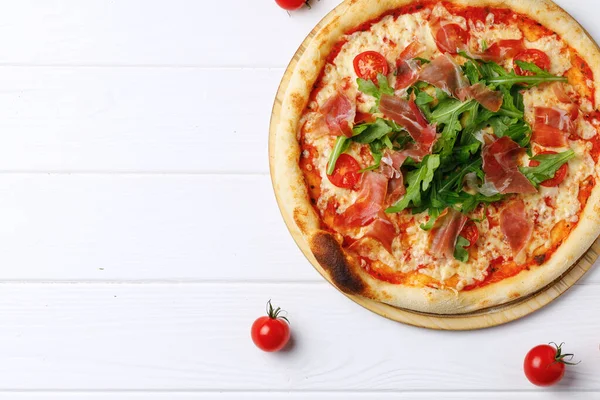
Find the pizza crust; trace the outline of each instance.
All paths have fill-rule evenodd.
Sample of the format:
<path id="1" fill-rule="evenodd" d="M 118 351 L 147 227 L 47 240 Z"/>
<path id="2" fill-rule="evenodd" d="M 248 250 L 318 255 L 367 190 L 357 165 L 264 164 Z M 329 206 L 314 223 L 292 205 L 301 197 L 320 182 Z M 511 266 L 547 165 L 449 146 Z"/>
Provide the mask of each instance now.
<path id="1" fill-rule="evenodd" d="M 271 151 L 271 171 L 274 188 L 283 217 L 300 248 L 318 270 L 340 289 L 348 294 L 358 295 L 406 309 L 433 314 L 462 314 L 510 302 L 540 290 L 561 277 L 589 248 L 600 233 L 600 184 L 595 185 L 577 224 L 566 240 L 543 266 L 522 271 L 515 276 L 472 290 L 459 292 L 447 289 L 421 288 L 377 280 L 363 270 L 354 258 L 349 257 L 341 247 L 339 238 L 334 234 L 320 230 L 320 219 L 310 202 L 302 172 L 299 166 L 300 148 L 297 137 L 299 122 L 315 82 L 334 44 L 349 30 L 390 10 L 412 3 L 412 0 L 346 0 L 320 22 L 322 28 L 316 35 L 308 37 L 300 48 L 301 55 L 293 71 L 282 103 Z M 562 9 L 549 0 L 450 0 L 459 5 L 502 7 L 527 15 L 558 34 L 586 60 L 594 75 L 596 104 L 600 104 L 600 50 L 584 29 Z"/>

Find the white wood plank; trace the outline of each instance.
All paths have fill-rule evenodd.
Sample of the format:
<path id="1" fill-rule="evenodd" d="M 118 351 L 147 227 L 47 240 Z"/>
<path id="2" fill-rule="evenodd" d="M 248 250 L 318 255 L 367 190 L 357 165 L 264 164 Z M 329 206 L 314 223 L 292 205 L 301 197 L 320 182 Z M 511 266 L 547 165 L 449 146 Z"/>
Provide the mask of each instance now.
<path id="1" fill-rule="evenodd" d="M 0 279 L 5 280 L 246 280 L 322 280 L 301 254 L 286 229 L 276 205 L 269 178 L 264 176 L 190 175 L 12 175 L 0 174 L 0 266 Z"/>
<path id="2" fill-rule="evenodd" d="M 181 0 L 163 1 L 123 0 L 112 2 L 100 0 L 30 0 L 0 2 L 0 37 L 12 39 L 0 41 L 0 63 L 38 65 L 167 65 L 284 67 L 304 38 L 324 15 L 341 1 L 327 0 L 314 1 L 312 10 L 304 9 L 289 16 L 271 1 L 221 0 Z M 594 19 L 599 6 L 594 0 L 557 0 L 558 4 L 570 12 L 596 37 L 600 37 L 600 28 Z"/>
<path id="3" fill-rule="evenodd" d="M 496 328 L 472 332 L 442 332 L 413 328 L 384 319 L 358 306 L 327 286 L 308 284 L 273 285 L 269 284 L 0 284 L 0 390 L 135 390 L 286 391 L 483 391 L 535 391 L 522 374 L 522 360 L 528 349 L 541 342 L 566 341 L 565 349 L 575 353 L 583 362 L 569 371 L 557 390 L 600 390 L 598 338 L 599 317 L 596 309 L 585 305 L 598 304 L 600 296 L 596 286 L 578 286 L 551 306 L 523 320 Z M 254 317 L 263 314 L 264 302 L 269 298 L 287 310 L 293 329 L 294 345 L 286 352 L 274 354 L 264 353 L 254 347 L 248 334 Z"/>
<path id="4" fill-rule="evenodd" d="M 1 61 L 6 64 L 49 65 L 185 65 L 208 66 L 285 66 L 301 42 L 322 17 L 337 4 L 339 0 L 321 0 L 315 3 L 312 10 L 302 10 L 291 17 L 272 1 L 221 0 L 178 0 L 166 1 L 123 0 L 116 2 L 97 0 L 80 1 L 76 0 L 26 0 L 13 2 L 6 1 L 0 2 L 0 36 L 19 40 L 3 40 L 0 44 Z"/>
<path id="5" fill-rule="evenodd" d="M 261 175 L 192 175 L 0 174 L 0 266 L 0 280 L 198 280 L 303 281 L 324 282 L 300 252 L 286 229 L 275 202 L 269 177 Z M 583 282 L 600 283 L 600 272 L 597 267 Z"/>
<path id="6" fill-rule="evenodd" d="M 92 68 L 0 67 L 0 130 L 3 134 L 0 149 L 0 171 L 97 171 L 124 172 L 131 171 L 268 173 L 267 141 L 271 108 L 283 70 L 167 68 Z"/>
<path id="7" fill-rule="evenodd" d="M 395 399 L 428 400 L 503 400 L 509 398 L 513 400 L 563 399 L 568 395 L 564 392 L 547 389 L 533 392 L 393 392 L 389 393 L 381 392 L 282 392 L 275 393 L 269 392 L 223 392 L 219 393 L 191 392 L 186 393 L 176 392 L 142 392 L 138 393 L 108 392 L 61 392 L 29 393 L 11 392 L 7 394 L 0 393 L 0 400 L 60 400 L 64 399 L 121 400 L 157 399 L 162 400 L 172 399 L 177 400 L 189 400 L 193 399 L 206 400 L 237 400 L 241 399 L 264 400 L 304 399 L 322 400 L 382 400 Z M 569 400 L 595 400 L 600 399 L 600 392 L 580 392 L 568 391 Z"/>

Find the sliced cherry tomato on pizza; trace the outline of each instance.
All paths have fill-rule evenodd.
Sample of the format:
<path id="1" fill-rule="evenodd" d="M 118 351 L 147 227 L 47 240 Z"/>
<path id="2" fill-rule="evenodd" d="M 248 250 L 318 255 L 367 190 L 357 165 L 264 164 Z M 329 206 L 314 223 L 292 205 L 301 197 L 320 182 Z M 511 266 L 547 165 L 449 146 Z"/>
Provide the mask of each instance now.
<path id="1" fill-rule="evenodd" d="M 569 164 L 565 163 L 557 170 L 554 177 L 550 179 L 544 181 L 539 184 L 546 187 L 554 187 L 560 185 L 566 177 L 568 170 L 568 165 Z M 535 167 L 540 164 L 537 160 L 532 160 L 528 163 L 530 167 Z M 552 151 L 543 151 L 537 154 L 557 154 L 556 152 Z"/>
<path id="2" fill-rule="evenodd" d="M 310 9 L 310 6 L 307 0 L 275 0 L 276 3 L 282 8 L 286 10 L 291 11 L 299 9 L 303 6 L 305 5 L 309 7 Z"/>
<path id="3" fill-rule="evenodd" d="M 544 344 L 545 345 L 539 345 L 531 349 L 527 354 L 524 361 L 524 371 L 527 378 L 530 382 L 538 386 L 550 386 L 560 381 L 564 375 L 566 365 L 575 365 L 576 363 L 568 362 L 573 358 L 573 354 L 562 354 L 561 344 L 552 346 Z M 565 361 L 567 357 L 569 361 Z"/>
<path id="4" fill-rule="evenodd" d="M 439 49 L 443 52 L 447 52 L 453 54 L 457 54 L 457 50 L 466 48 L 467 43 L 469 39 L 469 32 L 463 29 L 457 24 L 447 24 L 440 27 L 436 34 L 436 43 Z"/>
<path id="5" fill-rule="evenodd" d="M 256 319 L 251 328 L 251 336 L 253 341 L 257 347 L 264 351 L 271 352 L 280 350 L 288 343 L 290 336 L 290 327 L 287 318 L 279 315 L 282 311 L 279 307 L 275 309 L 273 307 L 270 300 L 267 303 L 267 316 L 263 316 Z"/>
<path id="6" fill-rule="evenodd" d="M 354 187 L 358 182 L 361 175 L 359 171 L 361 169 L 359 163 L 351 156 L 347 154 L 341 154 L 337 160 L 333 174 L 327 176 L 330 182 L 336 186 L 341 188 L 345 188 L 349 189 Z"/>
<path id="7" fill-rule="evenodd" d="M 459 235 L 463 237 L 469 241 L 470 242 L 469 246 L 464 247 L 466 248 L 470 248 L 474 246 L 477 241 L 479 237 L 479 232 L 476 224 L 475 224 L 472 220 L 467 222 L 467 223 L 462 230 Z"/>
<path id="8" fill-rule="evenodd" d="M 361 78 L 376 82 L 378 73 L 379 74 L 387 75 L 389 70 L 388 62 L 383 55 L 375 51 L 368 51 L 361 53 L 355 57 L 353 63 L 356 74 Z"/>
<path id="9" fill-rule="evenodd" d="M 548 71 L 550 67 L 551 63 L 549 58 L 545 52 L 535 49 L 527 49 L 515 55 L 513 62 L 513 67 L 516 74 L 523 76 L 529 76 L 534 74 L 529 71 L 524 71 L 517 65 L 515 61 L 517 60 L 535 64 L 535 65 L 544 70 Z"/>

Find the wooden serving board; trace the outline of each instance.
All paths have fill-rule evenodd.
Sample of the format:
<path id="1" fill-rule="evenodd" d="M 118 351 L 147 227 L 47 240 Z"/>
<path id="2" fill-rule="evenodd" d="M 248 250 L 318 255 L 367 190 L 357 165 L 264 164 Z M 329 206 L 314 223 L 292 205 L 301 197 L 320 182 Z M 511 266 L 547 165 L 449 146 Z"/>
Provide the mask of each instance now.
<path id="1" fill-rule="evenodd" d="M 369 310 L 389 319 L 419 327 L 442 330 L 471 330 L 497 326 L 523 317 L 543 307 L 564 293 L 582 277 L 594 264 L 600 253 L 600 236 L 582 257 L 562 275 L 556 280 L 533 294 L 505 304 L 465 314 L 444 315 L 423 313 L 399 308 L 383 303 L 341 292 L 350 299 Z M 271 176 L 273 178 L 273 152 L 281 108 L 290 78 L 298 61 L 304 52 L 307 46 L 319 30 L 334 18 L 347 0 L 339 5 L 322 19 L 308 35 L 298 49 L 287 67 L 277 92 L 272 111 L 269 133 L 269 161 Z M 293 238 L 303 253 L 317 271 L 335 287 L 331 280 L 314 257 L 302 235 L 294 221 L 282 213 L 285 223 Z M 281 210 L 280 199 L 275 192 L 278 204 Z"/>

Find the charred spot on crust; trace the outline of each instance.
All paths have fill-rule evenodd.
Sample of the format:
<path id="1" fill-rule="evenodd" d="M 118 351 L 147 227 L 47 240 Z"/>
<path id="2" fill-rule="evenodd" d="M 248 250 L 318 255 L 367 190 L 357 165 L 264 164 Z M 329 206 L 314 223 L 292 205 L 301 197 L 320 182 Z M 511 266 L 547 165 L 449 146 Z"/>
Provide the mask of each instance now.
<path id="1" fill-rule="evenodd" d="M 546 254 L 539 254 L 541 255 L 537 255 L 534 257 L 534 261 L 535 261 L 537 265 L 541 265 L 545 262 L 546 258 Z"/>
<path id="2" fill-rule="evenodd" d="M 319 263 L 329 274 L 335 285 L 345 292 L 355 294 L 359 294 L 365 291 L 365 284 L 361 279 L 353 270 L 340 245 L 331 233 L 323 231 L 319 231 L 311 237 L 310 244 L 311 250 Z"/>

